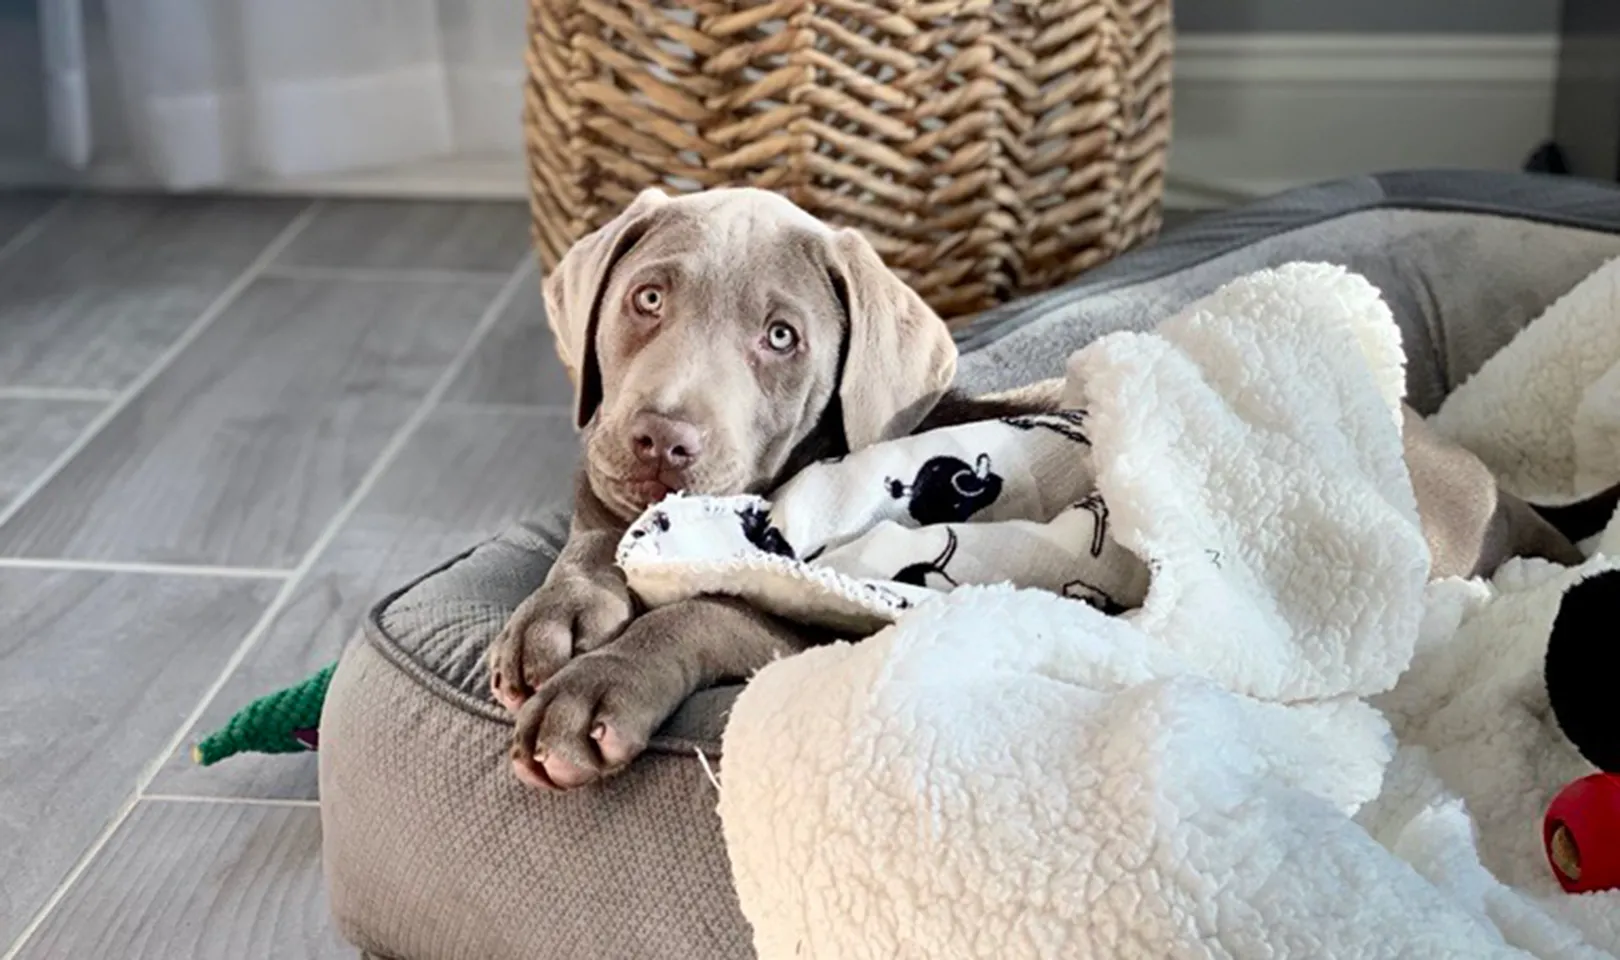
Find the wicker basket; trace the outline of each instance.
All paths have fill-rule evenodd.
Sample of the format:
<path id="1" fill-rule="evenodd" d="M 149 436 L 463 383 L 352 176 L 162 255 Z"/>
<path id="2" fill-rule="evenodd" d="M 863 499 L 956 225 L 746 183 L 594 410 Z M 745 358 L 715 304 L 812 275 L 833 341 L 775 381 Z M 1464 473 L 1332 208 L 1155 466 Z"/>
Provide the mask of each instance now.
<path id="1" fill-rule="evenodd" d="M 1170 1 L 1154 0 L 531 0 L 525 121 L 535 235 L 542 263 L 549 270 L 571 243 L 615 214 L 641 189 L 655 184 L 678 191 L 741 183 L 776 189 L 827 222 L 860 227 L 887 261 L 946 318 L 961 318 L 1019 295 L 1052 287 L 1156 232 L 1170 117 Z"/>

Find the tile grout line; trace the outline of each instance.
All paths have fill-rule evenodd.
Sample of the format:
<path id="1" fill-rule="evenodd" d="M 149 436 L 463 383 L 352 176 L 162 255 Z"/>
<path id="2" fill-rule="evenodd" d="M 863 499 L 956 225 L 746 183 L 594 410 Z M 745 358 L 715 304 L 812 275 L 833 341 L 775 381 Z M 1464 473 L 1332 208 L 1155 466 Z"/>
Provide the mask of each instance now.
<path id="1" fill-rule="evenodd" d="M 279 279 L 321 281 L 382 282 L 417 282 L 430 283 L 478 281 L 501 282 L 510 277 L 508 272 L 483 270 L 362 268 L 356 267 L 328 267 L 279 264 L 268 267 L 264 276 Z"/>
<path id="2" fill-rule="evenodd" d="M 461 347 L 414 410 L 410 417 L 398 428 L 347 499 L 331 519 L 225 663 L 217 677 L 163 748 L 137 779 L 133 791 L 61 881 L 0 960 L 15 959 L 128 818 L 154 779 L 282 610 L 328 546 L 448 390 L 489 331 L 495 326 L 522 283 L 528 279 L 534 264 L 526 253 L 522 262 L 515 267 Z"/>
<path id="3" fill-rule="evenodd" d="M 319 808 L 319 800 L 287 798 L 287 799 L 235 797 L 214 797 L 187 795 L 157 794 L 147 794 L 139 798 L 141 801 L 164 803 L 210 805 L 229 805 L 295 808 Z"/>
<path id="4" fill-rule="evenodd" d="M 304 229 L 322 205 L 318 200 L 309 204 L 295 216 L 219 295 L 208 305 L 186 331 L 120 392 L 62 453 L 0 512 L 0 527 L 7 522 L 99 434 L 101 430 L 188 347 Z M 96 838 L 91 847 L 75 864 L 63 881 L 0 959 L 13 960 L 89 863 L 92 856 L 110 840 L 112 832 L 111 827 Z M 113 827 L 127 819 L 135 801 L 132 797 L 116 812 Z"/>
<path id="5" fill-rule="evenodd" d="M 292 569 L 242 567 L 139 562 L 83 560 L 68 558 L 40 558 L 0 556 L 0 569 L 89 572 L 125 574 L 182 576 L 245 579 L 284 579 L 292 575 Z"/>
<path id="6" fill-rule="evenodd" d="M 18 250 L 24 247 L 44 231 L 68 204 L 71 196 L 62 196 L 47 209 L 38 215 L 3 244 L 0 244 L 0 261 L 4 260 Z"/>
<path id="7" fill-rule="evenodd" d="M 297 236 L 313 218 L 321 203 L 316 200 L 298 214 L 243 271 L 240 275 L 217 296 L 178 338 L 110 402 L 67 448 L 27 485 L 0 513 L 0 529 L 7 523 L 74 458 L 191 344 L 205 332 L 224 311 Z"/>
<path id="8" fill-rule="evenodd" d="M 115 400 L 119 391 L 108 389 L 38 386 L 17 385 L 19 386 L 0 386 L 0 400 L 79 402 L 107 402 Z"/>

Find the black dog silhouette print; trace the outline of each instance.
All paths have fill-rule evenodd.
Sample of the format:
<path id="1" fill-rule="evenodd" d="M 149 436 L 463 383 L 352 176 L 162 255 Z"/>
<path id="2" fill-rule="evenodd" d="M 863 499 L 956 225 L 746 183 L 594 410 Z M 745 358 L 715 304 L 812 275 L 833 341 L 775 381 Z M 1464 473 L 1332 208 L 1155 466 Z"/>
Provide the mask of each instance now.
<path id="1" fill-rule="evenodd" d="M 1003 418 L 1004 422 L 1018 429 L 1029 431 L 1044 429 L 1057 433 L 1074 442 L 1090 446 L 1090 440 L 1083 430 L 1089 415 L 1087 411 L 1078 409 L 1050 413 L 1022 414 Z"/>
<path id="2" fill-rule="evenodd" d="M 794 549 L 779 530 L 770 523 L 766 512 L 756 507 L 746 507 L 737 511 L 743 533 L 747 540 L 762 551 L 792 559 L 796 558 Z"/>
<path id="3" fill-rule="evenodd" d="M 1073 506 L 1078 509 L 1084 509 L 1094 517 L 1093 535 L 1090 547 L 1091 556 L 1100 557 L 1104 547 L 1108 528 L 1109 511 L 1100 494 L 1092 493 Z"/>
<path id="4" fill-rule="evenodd" d="M 1064 584 L 1061 592 L 1064 597 L 1084 602 L 1108 616 L 1116 616 L 1127 612 L 1128 608 L 1120 604 L 1105 592 L 1082 580 L 1077 579 Z"/>
<path id="5" fill-rule="evenodd" d="M 953 456 L 945 455 L 932 457 L 921 466 L 910 485 L 889 477 L 884 482 L 891 497 L 895 499 L 909 498 L 907 509 L 910 516 L 920 525 L 963 522 L 994 503 L 1001 494 L 1004 479 L 992 471 L 988 454 L 980 454 L 973 465 Z"/>
<path id="6" fill-rule="evenodd" d="M 937 586 L 928 582 L 929 576 L 935 576 L 941 579 L 950 587 L 959 586 L 947 571 L 959 543 L 955 532 L 947 527 L 946 531 L 947 539 L 944 549 L 934 559 L 922 561 L 908 565 L 895 574 L 891 579 L 898 582 L 914 586 L 927 588 Z"/>

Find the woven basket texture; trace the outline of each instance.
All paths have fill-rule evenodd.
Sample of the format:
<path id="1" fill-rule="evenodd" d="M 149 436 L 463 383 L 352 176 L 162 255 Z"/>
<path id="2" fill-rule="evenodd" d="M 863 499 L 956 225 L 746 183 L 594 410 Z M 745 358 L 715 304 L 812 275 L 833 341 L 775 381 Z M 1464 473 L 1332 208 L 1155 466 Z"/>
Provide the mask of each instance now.
<path id="1" fill-rule="evenodd" d="M 1023 294 L 1050 289 L 1157 232 L 1170 127 L 1171 11 L 1165 0 L 530 0 L 525 121 L 535 239 L 543 268 L 551 269 L 569 245 L 616 214 L 643 188 L 657 185 L 674 192 L 743 184 L 777 190 L 826 222 L 860 228 L 887 262 L 946 319 L 960 319 Z"/>

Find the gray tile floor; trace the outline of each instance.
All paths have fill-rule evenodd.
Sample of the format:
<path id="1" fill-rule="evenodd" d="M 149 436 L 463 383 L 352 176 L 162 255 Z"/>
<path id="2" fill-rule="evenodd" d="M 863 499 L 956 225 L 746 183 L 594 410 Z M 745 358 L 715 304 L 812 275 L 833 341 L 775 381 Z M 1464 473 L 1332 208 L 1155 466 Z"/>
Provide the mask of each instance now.
<path id="1" fill-rule="evenodd" d="M 536 508 L 562 491 L 577 454 L 567 412 L 569 386 L 548 340 L 522 205 L 0 195 L 0 959 L 75 957 L 199 958 L 352 957 L 330 928 L 319 865 L 320 831 L 313 756 L 240 757 L 206 770 L 188 763 L 188 745 L 254 696 L 300 679 L 335 657 L 372 599 L 421 569 Z"/>
<path id="2" fill-rule="evenodd" d="M 313 756 L 241 757 L 207 770 L 190 766 L 187 746 L 251 697 L 302 678 L 337 655 L 369 602 L 387 588 L 557 496 L 576 458 L 565 377 L 548 342 L 521 204 L 0 195 L 0 959 L 61 957 L 354 957 L 331 929 L 324 898 Z"/>

